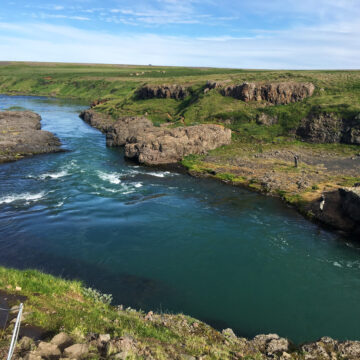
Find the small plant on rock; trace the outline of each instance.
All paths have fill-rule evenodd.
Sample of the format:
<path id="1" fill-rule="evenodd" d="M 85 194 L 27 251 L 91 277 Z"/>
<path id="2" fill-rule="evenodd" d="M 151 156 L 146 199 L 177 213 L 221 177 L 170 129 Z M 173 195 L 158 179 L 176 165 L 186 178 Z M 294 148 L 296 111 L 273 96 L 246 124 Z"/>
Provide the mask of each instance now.
<path id="1" fill-rule="evenodd" d="M 85 296 L 92 299 L 96 302 L 100 302 L 105 304 L 108 305 L 112 303 L 113 297 L 111 294 L 104 294 L 97 290 L 92 288 L 84 288 L 83 292 L 84 296 Z"/>

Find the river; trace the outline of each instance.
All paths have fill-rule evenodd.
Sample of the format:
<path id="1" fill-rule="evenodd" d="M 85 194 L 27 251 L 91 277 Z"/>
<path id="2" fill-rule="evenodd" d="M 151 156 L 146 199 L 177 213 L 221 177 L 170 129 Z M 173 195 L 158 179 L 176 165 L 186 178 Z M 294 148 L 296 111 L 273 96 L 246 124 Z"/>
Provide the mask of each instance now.
<path id="1" fill-rule="evenodd" d="M 74 101 L 48 98 L 17 96 L 0 96 L 0 109 L 30 109 L 42 115 L 42 128 L 57 134 L 67 152 L 38 156 L 0 165 L 0 265 L 21 268 L 36 268 L 56 275 L 83 280 L 87 285 L 113 295 L 115 303 L 140 309 L 168 312 L 182 312 L 205 321 L 219 329 L 231 326 L 238 335 L 251 336 L 261 333 L 277 333 L 296 342 L 310 341 L 326 335 L 339 339 L 360 339 L 360 250 L 358 246 L 322 229 L 308 221 L 279 200 L 209 180 L 193 178 L 188 175 L 142 167 L 126 162 L 123 157 L 123 150 L 106 148 L 104 135 L 84 123 L 77 114 L 88 106 Z"/>

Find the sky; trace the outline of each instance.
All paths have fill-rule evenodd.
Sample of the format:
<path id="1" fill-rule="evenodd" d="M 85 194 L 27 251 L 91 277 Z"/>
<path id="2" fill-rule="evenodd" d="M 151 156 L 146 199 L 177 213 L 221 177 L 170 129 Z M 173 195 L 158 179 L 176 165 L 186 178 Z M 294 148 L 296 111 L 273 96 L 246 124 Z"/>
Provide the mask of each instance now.
<path id="1" fill-rule="evenodd" d="M 360 0 L 219 0 L 10 0 L 1 0 L 0 15 L 0 61 L 31 61 L 161 65 L 275 69 L 360 69 Z"/>

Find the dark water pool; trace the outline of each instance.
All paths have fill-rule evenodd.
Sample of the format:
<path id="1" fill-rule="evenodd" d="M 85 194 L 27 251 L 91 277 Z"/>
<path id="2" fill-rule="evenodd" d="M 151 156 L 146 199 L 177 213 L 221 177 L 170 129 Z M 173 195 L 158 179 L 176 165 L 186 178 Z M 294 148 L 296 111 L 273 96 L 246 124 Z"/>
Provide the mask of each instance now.
<path id="1" fill-rule="evenodd" d="M 124 161 L 121 150 L 106 148 L 104 136 L 81 121 L 77 114 L 87 106 L 68 101 L 33 97 L 16 97 L 0 96 L 0 109 L 18 106 L 38 112 L 42 117 L 42 128 L 54 132 L 70 152 L 38 156 L 11 163 L 0 165 L 0 265 L 22 268 L 36 268 L 66 277 L 83 279 L 88 285 L 113 294 L 116 302 L 136 308 L 185 313 L 206 321 L 219 328 L 232 327 L 238 334 L 250 336 L 260 333 L 276 332 L 297 342 L 314 339 L 326 335 L 341 339 L 360 339 L 360 253 L 359 248 L 312 224 L 277 200 L 215 182 L 174 173 L 135 166 Z"/>

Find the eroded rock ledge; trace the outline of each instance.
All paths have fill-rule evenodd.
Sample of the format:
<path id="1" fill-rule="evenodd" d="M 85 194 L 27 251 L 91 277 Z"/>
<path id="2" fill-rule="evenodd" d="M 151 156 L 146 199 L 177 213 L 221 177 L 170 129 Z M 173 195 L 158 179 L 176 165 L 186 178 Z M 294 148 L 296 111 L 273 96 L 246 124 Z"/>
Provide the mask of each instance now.
<path id="1" fill-rule="evenodd" d="M 61 144 L 59 139 L 50 132 L 41 130 L 40 115 L 30 111 L 0 111 L 0 162 L 14 161 L 26 156 L 43 153 L 48 153 L 62 151 L 60 147 Z"/>
<path id="2" fill-rule="evenodd" d="M 328 113 L 324 112 L 319 114 L 311 114 L 302 120 L 297 130 L 297 134 L 307 141 L 317 143 L 343 143 L 360 145 L 360 114 L 359 114 L 350 120 L 340 118 L 339 116 L 333 113 Z"/>
<path id="3" fill-rule="evenodd" d="M 231 140 L 231 130 L 219 125 L 209 124 L 204 124 L 186 127 L 169 128 L 167 127 L 155 127 L 150 120 L 144 117 L 123 117 L 114 122 L 111 118 L 102 115 L 92 110 L 86 110 L 79 115 L 84 121 L 106 133 L 107 146 L 125 146 L 125 156 L 142 164 L 151 165 L 169 164 L 176 163 L 189 154 L 203 154 L 218 147 L 230 144 Z"/>
<path id="4" fill-rule="evenodd" d="M 275 105 L 286 104 L 300 101 L 312 95 L 316 87 L 311 83 L 286 82 L 276 83 L 261 84 L 245 82 L 241 84 L 233 85 L 228 85 L 220 83 L 212 83 L 208 82 L 206 86 L 205 91 L 218 88 L 220 89 L 220 93 L 224 96 L 229 96 L 246 102 L 251 101 L 265 101 Z"/>
<path id="5" fill-rule="evenodd" d="M 140 88 L 136 93 L 137 98 L 140 99 L 163 98 L 170 98 L 178 100 L 184 99 L 189 93 L 187 87 L 179 85 L 145 85 Z"/>

